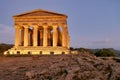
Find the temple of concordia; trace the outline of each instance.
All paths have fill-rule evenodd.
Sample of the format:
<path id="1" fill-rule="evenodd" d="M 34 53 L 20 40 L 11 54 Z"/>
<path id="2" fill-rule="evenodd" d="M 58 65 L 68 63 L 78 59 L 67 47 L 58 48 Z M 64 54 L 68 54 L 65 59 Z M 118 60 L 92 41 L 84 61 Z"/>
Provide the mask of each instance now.
<path id="1" fill-rule="evenodd" d="M 14 20 L 15 34 L 15 43 L 14 47 L 8 50 L 7 53 L 12 54 L 45 54 L 68 54 L 70 53 L 69 46 L 70 37 L 69 36 L 67 24 L 67 16 L 64 14 L 62 14 L 54 12 L 38 9 L 39 10 L 35 10 L 21 14 L 13 16 Z"/>

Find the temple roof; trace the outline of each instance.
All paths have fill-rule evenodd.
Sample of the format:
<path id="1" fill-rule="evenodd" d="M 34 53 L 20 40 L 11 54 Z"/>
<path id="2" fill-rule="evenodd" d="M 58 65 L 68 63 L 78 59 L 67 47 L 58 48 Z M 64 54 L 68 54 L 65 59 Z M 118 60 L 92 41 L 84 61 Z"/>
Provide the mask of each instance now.
<path id="1" fill-rule="evenodd" d="M 22 17 L 35 16 L 63 16 L 67 17 L 67 15 L 58 13 L 45 10 L 39 9 L 35 10 L 32 11 L 28 12 L 27 12 L 13 16 L 14 17 Z"/>

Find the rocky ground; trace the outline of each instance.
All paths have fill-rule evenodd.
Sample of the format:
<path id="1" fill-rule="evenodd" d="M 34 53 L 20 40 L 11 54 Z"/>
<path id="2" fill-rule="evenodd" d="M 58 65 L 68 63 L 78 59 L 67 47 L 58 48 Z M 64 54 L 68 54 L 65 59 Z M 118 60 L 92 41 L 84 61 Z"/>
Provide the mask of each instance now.
<path id="1" fill-rule="evenodd" d="M 111 58 L 113 57 L 105 58 L 98 58 L 91 54 L 85 53 L 81 53 L 78 55 L 59 55 L 53 56 L 55 55 L 48 56 L 30 57 L 0 57 L 0 80 L 120 80 L 120 59 L 118 58 Z"/>

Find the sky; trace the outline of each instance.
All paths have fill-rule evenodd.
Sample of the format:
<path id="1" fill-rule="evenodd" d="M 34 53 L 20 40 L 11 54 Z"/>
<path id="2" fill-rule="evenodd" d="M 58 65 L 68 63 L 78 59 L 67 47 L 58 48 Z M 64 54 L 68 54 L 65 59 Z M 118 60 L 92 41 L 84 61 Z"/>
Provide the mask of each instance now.
<path id="1" fill-rule="evenodd" d="M 5 43 L 14 44 L 14 22 L 12 16 L 33 10 L 38 9 L 42 9 L 55 12 L 62 13 L 68 15 L 68 17 L 67 21 L 70 37 L 70 46 L 72 47 L 95 48 L 112 48 L 119 49 L 120 51 L 120 0 L 1 0 L 0 3 L 0 43 Z"/>

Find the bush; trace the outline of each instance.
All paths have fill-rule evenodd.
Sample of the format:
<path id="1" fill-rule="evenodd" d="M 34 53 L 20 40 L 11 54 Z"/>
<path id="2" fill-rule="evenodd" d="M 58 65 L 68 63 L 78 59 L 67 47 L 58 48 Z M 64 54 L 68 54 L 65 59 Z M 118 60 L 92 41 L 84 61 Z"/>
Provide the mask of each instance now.
<path id="1" fill-rule="evenodd" d="M 102 49 L 98 51 L 94 54 L 98 57 L 105 57 L 116 56 L 114 52 L 109 49 Z"/>
<path id="2" fill-rule="evenodd" d="M 92 50 L 84 48 L 76 48 L 78 51 L 83 53 L 86 52 L 93 54 Z"/>

